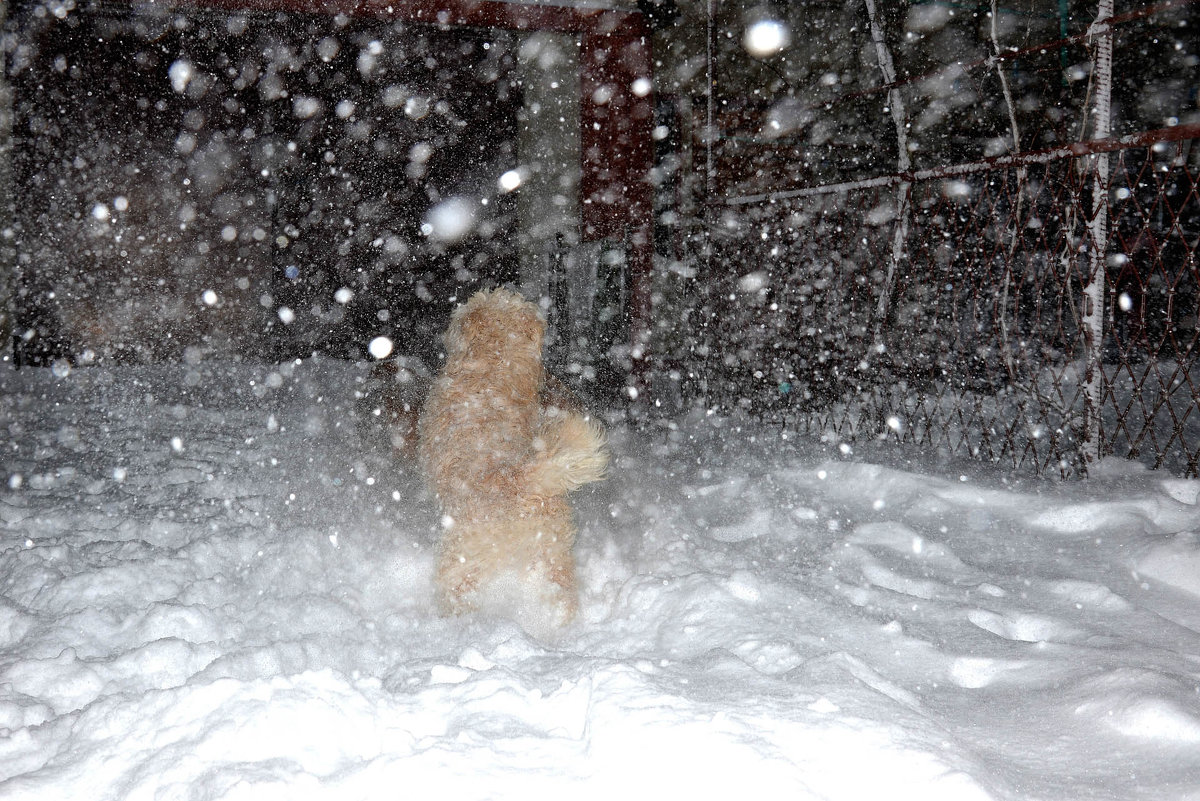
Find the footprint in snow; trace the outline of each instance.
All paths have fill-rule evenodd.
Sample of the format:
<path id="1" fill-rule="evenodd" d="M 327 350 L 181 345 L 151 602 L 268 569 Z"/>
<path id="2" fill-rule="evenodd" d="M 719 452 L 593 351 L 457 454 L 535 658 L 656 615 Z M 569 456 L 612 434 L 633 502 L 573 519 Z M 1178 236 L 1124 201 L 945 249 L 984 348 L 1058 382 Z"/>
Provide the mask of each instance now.
<path id="1" fill-rule="evenodd" d="M 1176 744 L 1192 749 L 1200 742 L 1200 702 L 1195 698 L 1193 682 L 1150 671 L 1131 669 L 1118 669 L 1088 679 L 1079 688 L 1084 700 L 1073 710 L 1078 718 L 1092 718 L 1097 728 L 1108 729 L 1128 737 L 1159 742 L 1163 745 Z"/>
<path id="2" fill-rule="evenodd" d="M 1170 533 L 1188 530 L 1196 527 L 1196 514 L 1193 508 L 1172 498 L 1160 496 L 1105 502 L 1098 501 L 1062 506 L 1031 515 L 1026 519 L 1029 525 L 1056 533 L 1068 535 L 1090 534 L 1106 530 L 1143 528 L 1148 531 L 1159 530 Z"/>
<path id="3" fill-rule="evenodd" d="M 1016 675 L 1025 671 L 1034 663 L 1028 660 L 1002 659 L 983 657 L 956 657 L 949 668 L 950 680 L 962 688 L 977 689 L 985 687 L 1000 679 L 1015 679 Z"/>
<path id="4" fill-rule="evenodd" d="M 1052 618 L 1020 613 L 1001 614 L 981 609 L 972 609 L 967 614 L 968 620 L 979 628 L 1006 640 L 1031 643 L 1046 642 L 1075 642 L 1087 637 L 1086 633 Z"/>
<path id="5" fill-rule="evenodd" d="M 1107 612 L 1123 611 L 1130 608 L 1130 603 L 1107 587 L 1091 582 L 1076 580 L 1060 580 L 1049 583 L 1048 588 L 1051 593 L 1074 605 L 1078 608 L 1089 608 Z"/>

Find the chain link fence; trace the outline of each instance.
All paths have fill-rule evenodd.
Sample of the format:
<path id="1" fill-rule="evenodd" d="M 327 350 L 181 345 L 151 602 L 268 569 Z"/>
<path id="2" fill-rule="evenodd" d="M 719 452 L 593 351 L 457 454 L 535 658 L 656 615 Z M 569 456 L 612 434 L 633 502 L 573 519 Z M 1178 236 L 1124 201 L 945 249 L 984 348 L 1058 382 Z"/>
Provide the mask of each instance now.
<path id="1" fill-rule="evenodd" d="M 1113 15 L 1110 5 L 1093 20 L 1062 20 L 1062 37 L 1052 42 L 1032 37 L 1045 32 L 1032 20 L 1023 39 L 1011 30 L 1007 47 L 998 38 L 995 22 L 959 31 L 957 60 L 926 59 L 901 43 L 898 52 L 907 59 L 899 75 L 882 82 L 870 70 L 845 70 L 833 83 L 841 93 L 822 93 L 820 87 L 771 97 L 723 92 L 715 77 L 711 95 L 679 99 L 669 125 L 681 181 L 663 182 L 660 214 L 675 215 L 674 241 L 660 248 L 654 300 L 670 313 L 671 325 L 658 327 L 646 384 L 674 391 L 681 404 L 700 397 L 708 407 L 777 421 L 782 428 L 852 445 L 865 440 L 911 445 L 940 456 L 969 456 L 1019 472 L 1074 477 L 1105 455 L 1136 460 L 1191 477 L 1200 474 L 1200 116 L 1178 75 L 1191 46 L 1186 22 L 1195 0 L 1167 0 Z M 859 20 L 845 31 L 860 54 L 888 47 L 875 22 L 897 25 L 895 17 L 871 18 L 874 41 Z M 709 74 L 720 77 L 725 68 L 719 56 Z M 1121 112 L 1100 112 L 1110 100 Z"/>
<path id="2" fill-rule="evenodd" d="M 968 455 L 1018 470 L 1072 476 L 1087 472 L 1082 452 L 1087 424 L 1083 386 L 1087 352 L 1082 319 L 1092 262 L 1095 189 L 1090 161 L 1098 150 L 1111 150 L 1107 196 L 1111 223 L 1105 256 L 1098 434 L 1101 452 L 1196 476 L 1200 462 L 1200 262 L 1200 195 L 1197 188 L 1200 126 L 1185 126 L 1125 140 L 1084 144 L 1049 152 L 769 197 L 736 200 L 737 213 L 712 229 L 712 263 L 750 265 L 742 272 L 717 269 L 693 282 L 690 315 L 704 324 L 676 370 L 688 375 L 715 404 L 721 399 L 797 430 L 851 443 L 865 438 L 907 443 L 947 455 Z M 899 184 L 910 187 L 912 211 L 903 264 L 889 277 Z"/>

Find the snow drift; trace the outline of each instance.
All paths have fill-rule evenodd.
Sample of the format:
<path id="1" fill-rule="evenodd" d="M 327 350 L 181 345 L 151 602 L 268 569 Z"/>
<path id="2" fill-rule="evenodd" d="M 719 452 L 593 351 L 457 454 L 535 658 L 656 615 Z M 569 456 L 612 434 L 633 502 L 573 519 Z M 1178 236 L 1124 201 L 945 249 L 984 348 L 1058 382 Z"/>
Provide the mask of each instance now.
<path id="1" fill-rule="evenodd" d="M 1200 484 L 1115 463 L 1082 484 L 1029 482 L 971 467 L 831 458 L 820 448 L 776 429 L 703 415 L 637 428 L 614 424 L 612 478 L 579 496 L 581 619 L 551 641 L 538 640 L 505 619 L 437 617 L 430 584 L 437 517 L 415 474 L 353 410 L 363 372 L 351 365 L 320 360 L 305 363 L 0 371 L 3 487 L 0 491 L 0 795 L 6 799 L 365 799 L 398 797 L 507 798 L 716 797 L 765 793 L 797 799 L 1198 799 L 1200 791 Z"/>

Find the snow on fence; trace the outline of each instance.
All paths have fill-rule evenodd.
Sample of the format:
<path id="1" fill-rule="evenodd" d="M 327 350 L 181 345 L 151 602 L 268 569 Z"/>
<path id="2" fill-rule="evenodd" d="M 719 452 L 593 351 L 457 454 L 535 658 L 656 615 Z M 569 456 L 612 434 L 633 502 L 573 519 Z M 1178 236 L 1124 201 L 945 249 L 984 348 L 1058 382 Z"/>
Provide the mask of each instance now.
<path id="1" fill-rule="evenodd" d="M 1086 473 L 1085 288 L 1095 265 L 1095 208 L 1104 207 L 1109 217 L 1104 263 L 1097 427 L 1099 454 L 1126 457 L 1193 476 L 1200 472 L 1200 310 L 1198 125 L 1183 125 L 1130 137 L 1083 142 L 1039 152 L 824 187 L 731 199 L 741 224 L 714 231 L 714 263 L 757 266 L 705 284 L 702 315 L 709 321 L 689 372 L 700 377 L 710 397 L 726 397 L 793 428 L 847 442 L 875 438 L 991 461 L 1019 470 L 1074 476 Z M 887 304 L 878 297 L 892 257 L 896 184 L 911 182 L 913 215 L 907 237 L 908 264 L 898 271 Z M 1097 153 L 1109 154 L 1108 180 L 1101 186 L 1089 161 Z"/>

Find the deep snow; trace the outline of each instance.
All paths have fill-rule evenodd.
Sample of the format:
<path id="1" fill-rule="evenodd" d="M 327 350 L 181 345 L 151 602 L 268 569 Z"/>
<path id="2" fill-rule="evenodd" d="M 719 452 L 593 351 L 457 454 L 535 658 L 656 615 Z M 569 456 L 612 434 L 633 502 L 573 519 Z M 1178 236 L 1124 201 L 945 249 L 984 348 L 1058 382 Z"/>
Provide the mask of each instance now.
<path id="1" fill-rule="evenodd" d="M 552 641 L 540 641 L 504 619 L 439 619 L 429 588 L 436 516 L 411 467 L 393 458 L 379 430 L 356 415 L 354 393 L 361 368 L 320 360 L 282 366 L 206 364 L 150 368 L 0 369 L 0 799 L 231 799 L 520 798 L 785 797 L 793 799 L 1200 799 L 1200 484 L 1114 462 L 1084 483 L 1022 481 L 926 455 L 923 467 L 886 454 L 840 453 L 769 428 L 698 413 L 670 424 L 612 426 L 615 466 L 611 479 L 579 494 L 582 618 Z"/>

